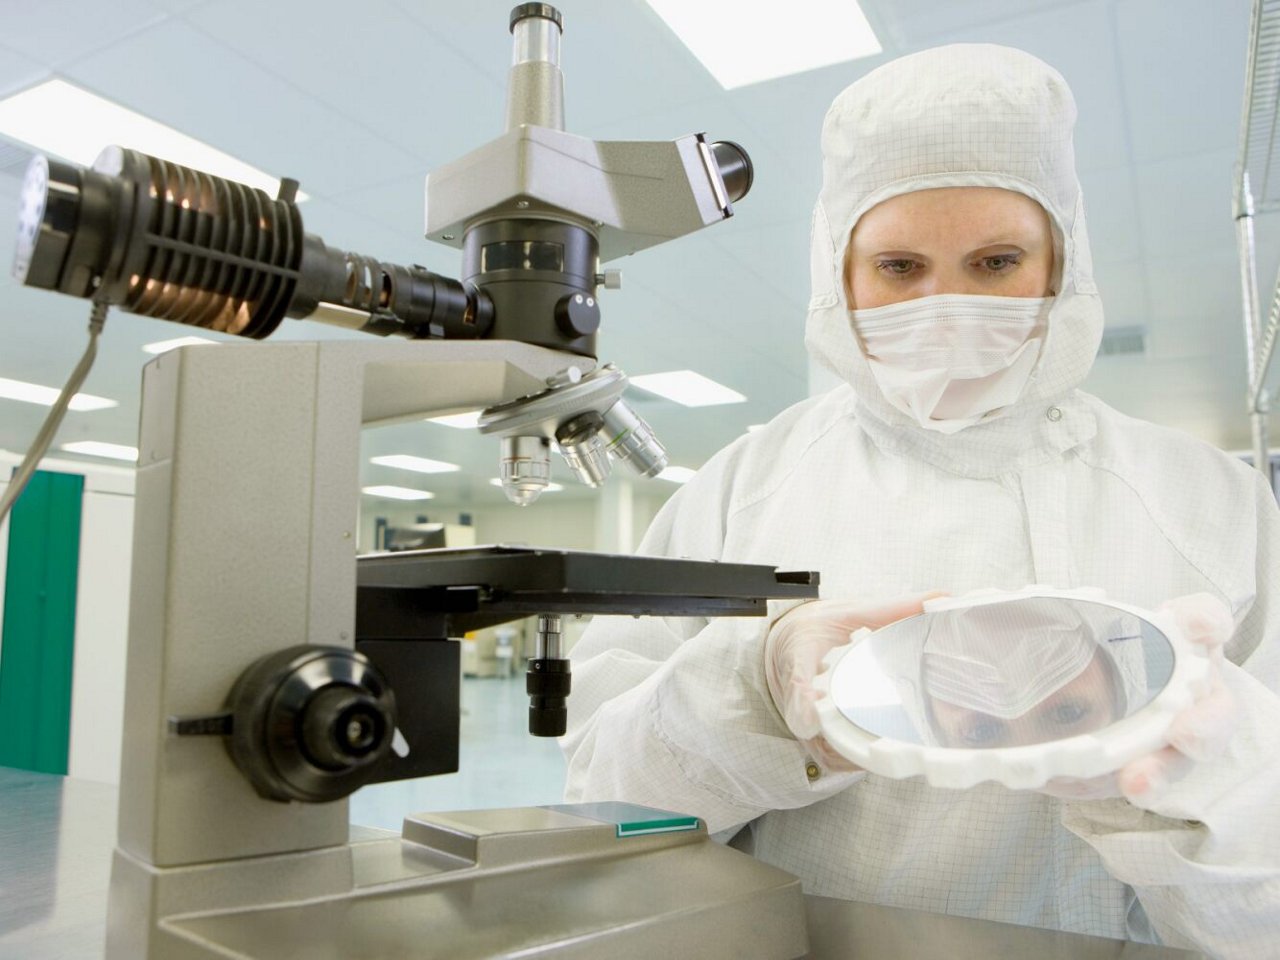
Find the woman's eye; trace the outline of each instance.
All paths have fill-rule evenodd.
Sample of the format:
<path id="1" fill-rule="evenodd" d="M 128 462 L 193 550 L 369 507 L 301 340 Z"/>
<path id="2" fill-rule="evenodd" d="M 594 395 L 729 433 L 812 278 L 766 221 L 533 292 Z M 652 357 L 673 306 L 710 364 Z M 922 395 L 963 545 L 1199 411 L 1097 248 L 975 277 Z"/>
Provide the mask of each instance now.
<path id="1" fill-rule="evenodd" d="M 982 258 L 980 262 L 982 268 L 991 273 L 1009 272 L 1020 263 L 1021 255 L 1007 254 Z"/>
<path id="2" fill-rule="evenodd" d="M 886 259 L 877 262 L 877 270 L 888 275 L 898 277 L 905 276 L 913 272 L 918 265 L 916 261 L 908 259 Z"/>
<path id="3" fill-rule="evenodd" d="M 993 720 L 984 720 L 971 723 L 964 729 L 961 738 L 966 745 L 973 747 L 983 747 L 997 741 L 1003 734 L 1005 725 Z"/>
<path id="4" fill-rule="evenodd" d="M 1090 713 L 1087 705 L 1076 702 L 1067 702 L 1055 706 L 1050 715 L 1053 722 L 1063 726 L 1076 724 L 1085 718 Z"/>

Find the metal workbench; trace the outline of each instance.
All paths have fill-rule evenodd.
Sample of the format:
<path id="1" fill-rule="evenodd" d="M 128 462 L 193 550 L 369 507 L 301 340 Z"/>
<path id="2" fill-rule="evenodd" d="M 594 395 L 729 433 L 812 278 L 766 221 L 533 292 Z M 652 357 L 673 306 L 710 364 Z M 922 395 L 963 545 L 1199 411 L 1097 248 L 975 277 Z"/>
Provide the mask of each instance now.
<path id="1" fill-rule="evenodd" d="M 115 841 L 117 792 L 113 786 L 0 768 L 0 960 L 99 960 L 103 951 L 111 852 Z M 994 957 L 1034 957 L 1038 960 L 1187 960 L 1201 955 L 1191 952 L 970 919 L 809 896 L 807 903 L 812 954 L 816 958 L 888 958 L 983 960 Z M 353 826 L 353 838 L 384 833 Z"/>

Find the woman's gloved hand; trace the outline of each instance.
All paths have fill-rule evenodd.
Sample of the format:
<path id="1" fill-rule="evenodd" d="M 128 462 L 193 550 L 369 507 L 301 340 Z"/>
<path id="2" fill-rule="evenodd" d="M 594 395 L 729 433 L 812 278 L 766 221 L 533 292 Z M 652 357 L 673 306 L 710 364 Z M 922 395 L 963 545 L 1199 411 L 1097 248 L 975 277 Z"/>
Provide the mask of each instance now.
<path id="1" fill-rule="evenodd" d="M 1210 660 L 1208 691 L 1175 718 L 1169 730 L 1169 745 L 1155 753 L 1130 762 L 1119 772 L 1118 786 L 1124 796 L 1138 806 L 1159 796 L 1168 785 L 1182 778 L 1198 762 L 1218 756 L 1235 730 L 1239 719 L 1238 705 L 1222 679 L 1223 648 L 1234 632 L 1235 626 L 1230 610 L 1217 598 L 1204 592 L 1176 598 L 1161 608 L 1172 613 L 1189 642 L 1202 648 Z"/>
<path id="2" fill-rule="evenodd" d="M 848 644 L 852 633 L 861 628 L 878 629 L 898 620 L 922 613 L 924 600 L 943 595 L 937 591 L 879 603 L 836 600 L 819 600 L 801 604 L 782 616 L 771 628 L 765 643 L 765 675 L 773 702 L 793 735 L 805 745 L 814 760 L 830 772 L 851 772 L 859 768 L 835 751 L 822 736 L 815 704 L 818 695 L 813 686 L 814 679 L 823 669 L 823 660 L 830 650 Z"/>
<path id="3" fill-rule="evenodd" d="M 1160 798 L 1168 786 L 1185 776 L 1196 764 L 1219 755 L 1235 730 L 1238 720 L 1238 709 L 1234 698 L 1223 682 L 1221 667 L 1224 646 L 1234 632 L 1234 623 L 1229 609 L 1217 598 L 1206 592 L 1176 598 L 1164 604 L 1161 609 L 1172 614 L 1188 642 L 1203 649 L 1210 661 L 1209 682 L 1206 692 L 1174 718 L 1168 733 L 1169 745 L 1155 752 L 1131 761 L 1114 774 L 1086 781 L 1052 780 L 1041 792 L 1067 799 L 1093 799 L 1122 796 L 1136 806 L 1144 807 Z"/>

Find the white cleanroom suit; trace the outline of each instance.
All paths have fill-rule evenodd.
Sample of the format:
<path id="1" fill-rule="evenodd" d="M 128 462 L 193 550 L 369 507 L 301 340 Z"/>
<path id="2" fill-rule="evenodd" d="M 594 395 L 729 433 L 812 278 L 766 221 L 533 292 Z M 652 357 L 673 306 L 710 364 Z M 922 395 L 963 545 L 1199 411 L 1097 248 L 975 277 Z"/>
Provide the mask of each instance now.
<path id="1" fill-rule="evenodd" d="M 956 595 L 979 588 L 1098 587 L 1118 601 L 1153 609 L 1172 597 L 1206 591 L 1228 604 L 1239 626 L 1226 648 L 1225 681 L 1239 702 L 1240 724 L 1224 755 L 1200 763 L 1142 809 L 1123 799 L 1069 801 L 988 784 L 961 793 L 860 773 L 820 773 L 778 715 L 763 676 L 765 620 L 638 620 L 599 617 L 575 649 L 566 751 L 568 800 L 625 800 L 698 814 L 714 832 L 750 825 L 734 842 L 798 876 L 813 894 L 1203 949 L 1218 956 L 1280 956 L 1280 512 L 1259 473 L 1182 433 L 1130 419 L 1077 389 L 1090 368 L 1103 328 L 1070 141 L 1075 107 L 1063 78 L 1036 58 L 997 46 L 960 45 L 915 54 L 879 68 L 837 97 L 823 125 L 824 184 L 812 221 L 812 294 L 805 338 L 813 355 L 845 380 L 841 387 L 796 405 L 716 455 L 661 511 L 640 548 L 645 553 L 819 570 L 824 598 L 889 598 L 936 588 Z M 946 186 L 991 186 L 1022 192 L 1042 204 L 1055 228 L 1060 272 L 1035 368 L 1013 405 L 951 434 L 926 428 L 883 396 L 851 325 L 840 269 L 851 230 L 864 211 L 898 193 Z"/>

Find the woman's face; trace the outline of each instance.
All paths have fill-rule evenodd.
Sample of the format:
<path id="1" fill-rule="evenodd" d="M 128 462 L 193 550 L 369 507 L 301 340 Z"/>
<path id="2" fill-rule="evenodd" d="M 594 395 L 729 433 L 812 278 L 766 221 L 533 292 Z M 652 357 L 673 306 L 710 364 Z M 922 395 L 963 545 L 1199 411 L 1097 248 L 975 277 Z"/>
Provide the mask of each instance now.
<path id="1" fill-rule="evenodd" d="M 1119 702 L 1114 671 L 1105 655 L 1096 651 L 1089 664 L 1080 675 L 1019 717 L 1003 719 L 934 698 L 929 704 L 936 735 L 944 746 L 961 748 L 984 749 L 1018 746 L 1048 742 L 1099 730 L 1123 716 L 1123 704 Z"/>
<path id="2" fill-rule="evenodd" d="M 850 308 L 867 309 L 932 295 L 963 294 L 1038 298 L 1051 295 L 1054 257 L 1050 220 L 1041 205 L 1023 194 L 999 188 L 959 187 L 923 190 L 896 196 L 871 208 L 855 225 L 845 263 L 846 292 Z"/>

